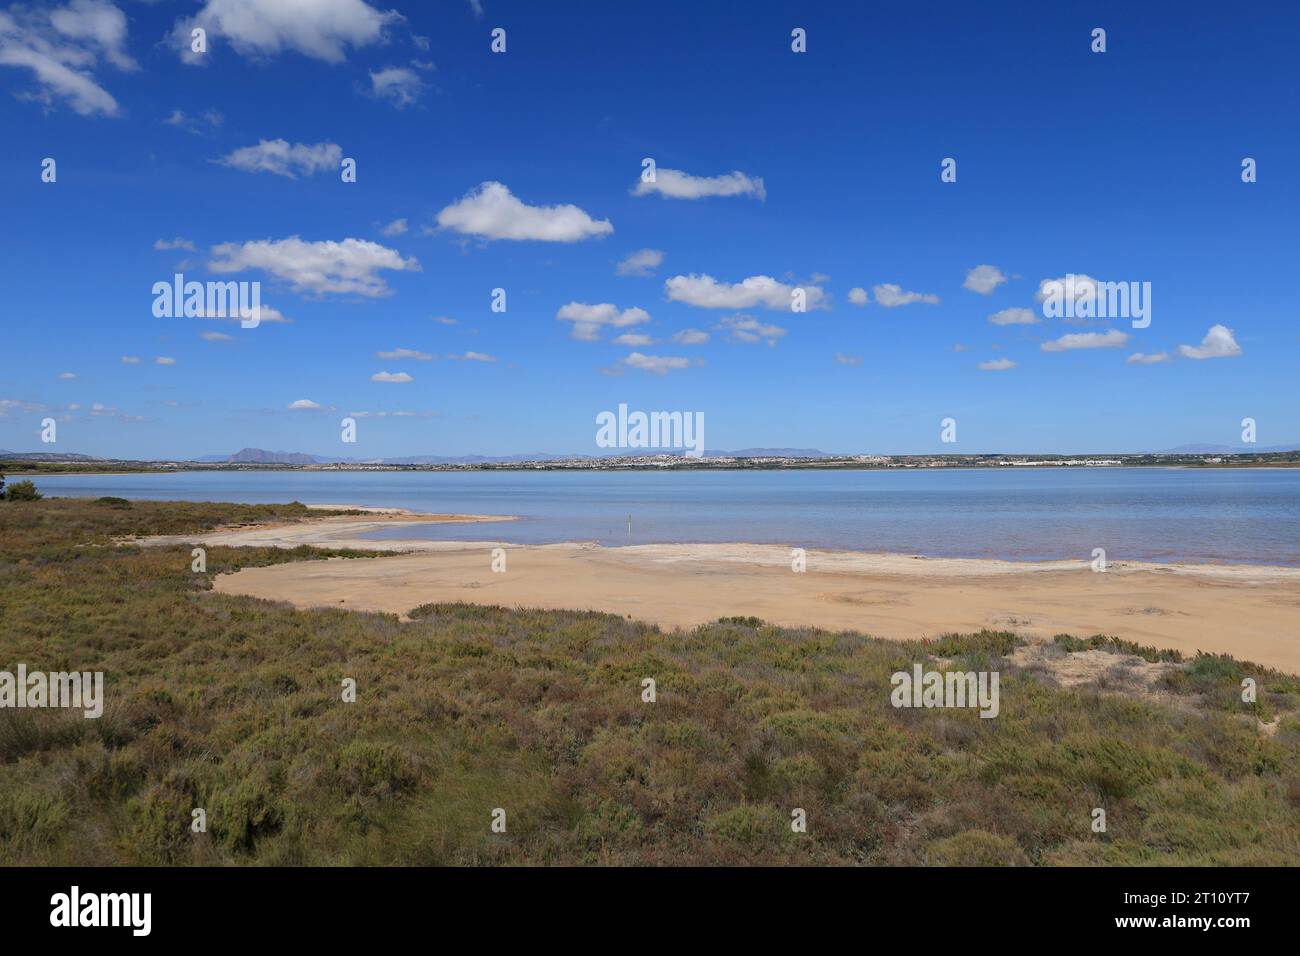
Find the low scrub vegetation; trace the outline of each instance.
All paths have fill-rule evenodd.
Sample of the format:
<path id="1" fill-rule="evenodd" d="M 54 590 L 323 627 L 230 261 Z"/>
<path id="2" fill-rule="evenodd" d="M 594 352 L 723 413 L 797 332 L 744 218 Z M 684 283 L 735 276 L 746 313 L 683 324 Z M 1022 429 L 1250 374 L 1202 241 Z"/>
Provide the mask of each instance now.
<path id="1" fill-rule="evenodd" d="M 668 632 L 616 616 L 451 604 L 416 607 L 405 617 L 338 610 L 311 610 L 210 592 L 212 576 L 246 566 L 349 555 L 310 549 L 208 548 L 206 573 L 193 573 L 189 546 L 143 547 L 124 538 L 307 516 L 304 506 L 53 500 L 0 508 L 0 669 L 104 671 L 106 703 L 102 719 L 56 710 L 0 710 L 0 864 L 860 864 L 873 865 L 1288 864 L 1300 859 L 1300 690 L 1294 677 L 1207 655 L 1174 666 L 1160 699 L 1062 686 L 1009 662 L 1017 636 L 996 631 L 903 643 L 732 618 L 687 632 Z M 890 675 L 918 662 L 930 669 L 999 670 L 1000 716 L 982 720 L 974 710 L 893 708 Z M 1244 676 L 1255 676 L 1272 728 L 1239 699 Z M 1093 640 L 1065 647 L 1147 655 L 1115 642 Z M 1091 831 L 1097 807 L 1106 809 L 1107 832 Z M 505 810 L 505 833 L 491 832 L 496 808 Z M 790 827 L 796 808 L 806 813 L 807 832 Z M 197 808 L 206 812 L 206 832 L 190 829 Z M 342 700 L 346 680 L 356 681 L 356 703 Z M 643 701 L 645 678 L 655 680 L 656 701 Z"/>

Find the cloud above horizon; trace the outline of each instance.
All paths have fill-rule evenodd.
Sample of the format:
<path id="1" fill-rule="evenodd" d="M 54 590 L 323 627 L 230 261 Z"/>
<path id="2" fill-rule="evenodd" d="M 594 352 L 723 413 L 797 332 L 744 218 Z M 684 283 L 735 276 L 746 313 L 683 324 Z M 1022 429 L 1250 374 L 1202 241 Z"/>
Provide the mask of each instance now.
<path id="1" fill-rule="evenodd" d="M 824 290 L 814 284 L 795 286 L 783 283 L 769 276 L 759 275 L 749 277 L 736 284 L 721 282 L 706 274 L 676 275 L 664 282 L 667 299 L 702 308 L 743 309 L 761 306 L 774 311 L 792 311 L 793 293 L 797 287 L 805 291 L 807 309 L 812 309 L 825 306 Z"/>
<path id="2" fill-rule="evenodd" d="M 963 283 L 963 288 L 984 295 L 991 295 L 997 286 L 1008 281 L 1008 277 L 996 266 L 985 264 L 981 264 L 969 270 Z"/>
<path id="3" fill-rule="evenodd" d="M 268 140 L 262 139 L 257 145 L 240 148 L 211 162 L 247 172 L 267 172 L 293 179 L 299 174 L 308 175 L 340 169 L 342 150 L 338 144 L 327 141 L 314 144 L 290 143 L 283 139 Z"/>
<path id="4" fill-rule="evenodd" d="M 576 205 L 531 206 L 516 198 L 503 183 L 486 180 L 462 198 L 441 210 L 436 217 L 437 224 L 442 228 L 490 240 L 505 239 L 523 241 L 575 242 L 612 233 L 614 228 L 608 220 L 596 220 Z"/>
<path id="5" fill-rule="evenodd" d="M 904 290 L 897 284 L 885 283 L 872 286 L 876 304 L 889 308 L 898 307 L 919 302 L 927 304 L 938 304 L 940 300 L 937 294 L 927 294 Z"/>
<path id="6" fill-rule="evenodd" d="M 346 49 L 381 43 L 389 26 L 404 19 L 397 11 L 382 12 L 362 0 L 296 0 L 292 4 L 276 0 L 208 0 L 196 14 L 178 19 L 173 27 L 172 38 L 177 45 L 183 61 L 192 65 L 207 64 L 209 54 L 196 54 L 191 51 L 191 30 L 197 26 L 207 32 L 210 52 L 213 38 L 224 37 L 238 54 L 252 58 L 267 58 L 289 50 L 333 64 L 346 60 Z"/>
<path id="7" fill-rule="evenodd" d="M 556 319 L 560 321 L 569 321 L 574 323 L 570 334 L 573 339 L 589 342 L 599 341 L 603 328 L 626 328 L 650 321 L 651 317 L 645 310 L 638 307 L 632 307 L 620 311 L 616 305 L 610 303 L 588 304 L 571 301 L 557 310 Z"/>
<path id="8" fill-rule="evenodd" d="M 134 72 L 140 67 L 126 51 L 127 19 L 120 9 L 106 0 L 73 0 L 67 6 L 41 9 L 16 4 L 0 12 L 0 65 L 29 70 L 36 89 L 17 93 L 18 98 L 35 101 L 50 109 L 58 101 L 82 116 L 115 116 L 119 114 L 119 103 L 101 84 L 94 73 L 101 61 L 122 72 Z"/>
<path id="9" fill-rule="evenodd" d="M 213 247 L 208 267 L 212 272 L 222 274 L 253 270 L 260 270 L 288 282 L 295 292 L 315 294 L 356 294 L 368 297 L 379 297 L 392 293 L 379 271 L 422 271 L 416 258 L 404 259 L 397 251 L 367 240 L 348 238 L 341 241 L 305 241 L 296 235 L 282 240 L 256 240 L 243 243 L 225 243 Z"/>
<path id="10" fill-rule="evenodd" d="M 1045 352 L 1058 352 L 1072 350 L 1101 348 L 1120 347 L 1126 344 L 1130 337 L 1127 333 L 1112 329 L 1105 332 L 1094 332 L 1076 333 L 1064 335 L 1055 340 L 1042 343 L 1039 348 Z"/>
<path id="11" fill-rule="evenodd" d="M 1222 324 L 1215 324 L 1207 332 L 1199 346 L 1179 345 L 1179 353 L 1186 358 L 1198 360 L 1241 356 L 1242 351 L 1235 339 L 1233 331 Z"/>
<path id="12" fill-rule="evenodd" d="M 766 198 L 765 186 L 762 178 L 749 176 L 737 170 L 725 175 L 710 177 L 695 176 L 675 169 L 656 168 L 654 182 L 638 181 L 633 190 L 633 195 L 642 196 L 657 193 L 665 198 L 692 200 L 715 196 L 751 196 L 762 201 Z"/>
<path id="13" fill-rule="evenodd" d="M 616 273 L 621 276 L 649 276 L 661 265 L 665 254 L 659 250 L 644 248 L 631 253 L 616 266 Z"/>

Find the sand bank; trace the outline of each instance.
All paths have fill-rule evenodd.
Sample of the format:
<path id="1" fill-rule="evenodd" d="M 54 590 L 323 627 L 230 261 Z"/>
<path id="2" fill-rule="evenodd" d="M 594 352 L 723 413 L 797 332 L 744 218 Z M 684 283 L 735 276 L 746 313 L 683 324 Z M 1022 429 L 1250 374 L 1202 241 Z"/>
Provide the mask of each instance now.
<path id="1" fill-rule="evenodd" d="M 1028 563 L 808 550 L 806 573 L 793 573 L 788 547 L 750 544 L 654 545 L 607 548 L 588 543 L 524 546 L 485 542 L 398 540 L 368 541 L 355 536 L 396 521 L 432 521 L 432 517 L 403 514 L 378 518 L 332 517 L 273 528 L 261 527 L 152 540 L 232 545 L 321 546 L 409 552 L 375 561 L 331 560 L 246 569 L 216 579 L 216 591 L 287 601 L 299 606 L 330 606 L 401 613 L 423 603 L 455 601 L 544 608 L 601 610 L 669 626 L 690 627 L 730 615 L 752 615 L 777 624 L 855 630 L 883 637 L 905 639 L 990 628 L 1010 630 L 1032 637 L 1105 634 L 1186 653 L 1214 650 L 1300 674 L 1300 569 L 1233 565 L 1111 563 L 1105 573 L 1094 572 L 1087 560 Z M 492 548 L 506 548 L 507 572 L 492 572 Z M 444 520 L 500 520 L 491 516 L 444 516 Z"/>

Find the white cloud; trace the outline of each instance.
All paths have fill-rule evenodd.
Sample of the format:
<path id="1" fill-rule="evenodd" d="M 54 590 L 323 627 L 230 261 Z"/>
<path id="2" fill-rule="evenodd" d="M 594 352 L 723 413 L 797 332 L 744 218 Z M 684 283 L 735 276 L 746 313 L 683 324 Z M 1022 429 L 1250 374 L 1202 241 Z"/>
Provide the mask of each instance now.
<path id="1" fill-rule="evenodd" d="M 203 135 L 214 130 L 222 125 L 224 121 L 224 115 L 215 109 L 210 109 L 196 116 L 191 116 L 179 108 L 173 110 L 169 116 L 162 121 L 165 125 L 176 127 L 197 135 Z"/>
<path id="2" fill-rule="evenodd" d="M 340 241 L 305 241 L 296 236 L 281 240 L 256 240 L 243 243 L 227 243 L 212 247 L 213 259 L 207 265 L 215 273 L 229 273 L 258 269 L 289 282 L 295 291 L 317 294 L 326 293 L 355 294 L 373 297 L 387 295 L 391 291 L 378 272 L 384 270 L 420 272 L 420 265 L 414 257 L 405 259 L 396 251 L 371 241 L 351 238 Z"/>
<path id="3" fill-rule="evenodd" d="M 287 407 L 292 410 L 317 410 L 323 407 L 316 402 L 308 399 L 299 399 L 290 403 Z"/>
<path id="4" fill-rule="evenodd" d="M 359 47 L 382 42 L 387 26 L 403 19 L 396 11 L 381 12 L 362 0 L 295 0 L 291 4 L 280 0 L 208 0 L 195 16 L 179 19 L 173 29 L 173 40 L 178 46 L 184 61 L 191 64 L 205 63 L 211 54 L 214 37 L 224 37 L 239 54 L 251 57 L 267 57 L 289 50 L 331 63 L 343 62 L 346 47 Z M 208 35 L 209 54 L 191 53 L 191 31 L 195 26 L 205 29 Z"/>
<path id="5" fill-rule="evenodd" d="M 259 314 L 259 320 L 261 324 L 272 323 L 292 323 L 280 310 L 267 304 L 261 304 Z M 200 308 L 194 317 L 209 320 L 236 322 L 242 321 L 242 317 L 236 312 L 229 314 L 207 314 L 205 308 Z"/>
<path id="6" fill-rule="evenodd" d="M 848 354 L 837 352 L 834 357 L 835 363 L 853 367 L 858 367 L 862 365 L 863 361 L 862 356 Z"/>
<path id="7" fill-rule="evenodd" d="M 1025 308 L 1007 308 L 992 314 L 988 317 L 988 321 L 993 324 L 1002 326 L 1024 324 L 1036 324 L 1041 321 L 1039 317 L 1033 310 Z"/>
<path id="8" fill-rule="evenodd" d="M 696 345 L 708 343 L 709 337 L 707 332 L 693 328 L 688 328 L 675 333 L 672 337 L 673 341 L 679 344 L 688 345 Z"/>
<path id="9" fill-rule="evenodd" d="M 137 356 L 122 356 L 120 361 L 124 364 L 130 364 L 134 365 L 140 363 L 140 358 Z"/>
<path id="10" fill-rule="evenodd" d="M 408 230 L 408 220 L 404 217 L 393 221 L 382 227 L 381 232 L 385 237 L 393 237 L 406 234 Z"/>
<path id="11" fill-rule="evenodd" d="M 448 326 L 458 324 L 457 320 L 442 316 L 431 316 L 431 321 Z"/>
<path id="12" fill-rule="evenodd" d="M 763 180 L 737 171 L 715 177 L 698 177 L 678 170 L 658 168 L 654 182 L 639 181 L 633 191 L 634 195 L 642 196 L 657 192 L 666 198 L 693 200 L 713 196 L 752 196 L 765 201 L 766 195 Z"/>
<path id="13" fill-rule="evenodd" d="M 1154 364 L 1166 362 L 1170 360 L 1168 353 L 1163 352 L 1148 354 L 1138 352 L 1130 355 L 1126 360 L 1126 364 Z"/>
<path id="14" fill-rule="evenodd" d="M 609 220 L 596 220 L 575 205 L 530 206 L 515 197 L 503 183 L 487 181 L 438 213 L 436 220 L 440 227 L 492 240 L 499 239 L 573 242 L 614 232 Z"/>
<path id="15" fill-rule="evenodd" d="M 102 60 L 121 71 L 135 71 L 139 66 L 125 51 L 127 24 L 125 15 L 113 4 L 104 0 L 73 0 L 64 7 L 36 9 L 23 5 L 12 5 L 7 12 L 0 12 L 0 65 L 29 70 L 36 85 L 35 91 L 19 93 L 20 98 L 35 100 L 49 107 L 60 100 L 81 115 L 118 115 L 118 102 L 100 83 L 94 73 Z"/>
<path id="16" fill-rule="evenodd" d="M 377 352 L 376 356 L 382 359 L 391 360 L 397 360 L 410 359 L 422 361 L 427 361 L 433 358 L 431 354 L 415 350 L 404 348 L 398 348 L 393 350 Z"/>
<path id="17" fill-rule="evenodd" d="M 1063 309 L 1069 309 L 1066 303 L 1073 299 L 1075 308 L 1084 301 L 1096 300 L 1098 280 L 1084 274 L 1074 274 L 1052 279 L 1041 280 L 1035 299 L 1040 303 L 1046 301 L 1049 297 L 1060 296 Z"/>
<path id="18" fill-rule="evenodd" d="M 668 299 L 703 308 L 740 309 L 762 306 L 771 310 L 791 311 L 794 288 L 803 288 L 806 295 L 806 305 L 810 309 L 825 305 L 824 291 L 816 285 L 796 286 L 788 285 L 768 276 L 752 276 L 735 285 L 719 281 L 708 275 L 673 276 L 665 282 L 665 293 Z"/>
<path id="19" fill-rule="evenodd" d="M 633 307 L 620 311 L 617 306 L 609 303 L 591 304 L 570 302 L 560 308 L 556 315 L 557 320 L 574 322 L 570 337 L 582 341 L 598 341 L 603 327 L 624 328 L 650 321 L 650 316 L 644 309 Z"/>
<path id="20" fill-rule="evenodd" d="M 58 377 L 63 380 L 74 380 L 78 378 L 77 374 L 72 372 L 65 372 L 60 373 Z"/>
<path id="21" fill-rule="evenodd" d="M 376 98 L 390 100 L 399 110 L 418 102 L 425 89 L 425 82 L 415 71 L 404 67 L 387 67 L 381 70 L 368 72 L 371 82 L 371 95 Z"/>
<path id="22" fill-rule="evenodd" d="M 990 295 L 998 285 L 1008 281 L 1008 277 L 996 266 L 983 264 L 969 270 L 963 283 L 963 288 L 984 295 Z"/>
<path id="23" fill-rule="evenodd" d="M 497 361 L 496 357 L 488 354 L 472 351 L 467 351 L 461 355 L 448 355 L 447 358 L 451 360 L 458 361 L 493 362 Z"/>
<path id="24" fill-rule="evenodd" d="M 482 0 L 469 0 L 469 4 L 475 17 L 481 19 L 484 14 L 484 10 Z"/>
<path id="25" fill-rule="evenodd" d="M 849 290 L 848 297 L 850 303 L 859 306 L 864 306 L 868 304 L 869 298 L 867 291 L 861 287 L 854 287 Z"/>
<path id="26" fill-rule="evenodd" d="M 1040 347 L 1043 352 L 1057 352 L 1071 350 L 1116 347 L 1124 346 L 1130 338 L 1128 334 L 1112 329 L 1104 333 L 1092 332 L 1067 334 L 1055 340 L 1042 343 Z"/>
<path id="27" fill-rule="evenodd" d="M 1184 357 L 1198 360 L 1239 356 L 1242 351 L 1234 337 L 1233 331 L 1221 324 L 1215 324 L 1208 331 L 1199 346 L 1179 345 L 1179 353 Z"/>
<path id="28" fill-rule="evenodd" d="M 938 304 L 940 300 L 938 295 L 904 291 L 900 285 L 886 283 L 873 286 L 873 292 L 877 303 L 885 307 L 898 307 L 917 302 L 929 304 Z"/>
<path id="29" fill-rule="evenodd" d="M 645 248 L 632 253 L 619 263 L 616 270 L 618 275 L 625 276 L 648 276 L 661 265 L 665 254 L 659 250 Z"/>
<path id="30" fill-rule="evenodd" d="M 158 365 L 168 366 L 176 364 L 176 360 L 174 357 L 164 356 L 155 356 L 154 363 Z"/>
<path id="31" fill-rule="evenodd" d="M 977 365 L 979 369 L 987 371 L 997 371 L 1008 370 L 1015 367 L 1017 363 L 1011 360 L 1004 358 L 982 362 Z"/>
<path id="32" fill-rule="evenodd" d="M 652 345 L 655 341 L 651 336 L 638 333 L 625 333 L 613 339 L 612 343 L 617 345 L 629 347 L 642 347 Z"/>
<path id="33" fill-rule="evenodd" d="M 749 315 L 739 314 L 723 318 L 714 330 L 729 332 L 729 340 L 736 343 L 753 344 L 763 342 L 772 347 L 786 334 L 786 329 L 772 324 L 765 324 Z"/>
<path id="34" fill-rule="evenodd" d="M 413 380 L 411 376 L 405 372 L 393 373 L 385 371 L 373 374 L 370 379 L 375 382 L 388 383 L 408 383 Z"/>
<path id="35" fill-rule="evenodd" d="M 342 151 L 340 145 L 327 141 L 315 144 L 289 143 L 285 139 L 263 140 L 256 145 L 237 149 L 228 155 L 212 162 L 248 172 L 267 172 L 293 179 L 296 173 L 311 175 L 340 169 Z"/>
<path id="36" fill-rule="evenodd" d="M 647 355 L 637 352 L 632 352 L 622 360 L 623 364 L 630 367 L 660 375 L 664 375 L 671 371 L 683 369 L 689 367 L 690 361 L 685 357 L 655 356 Z"/>
<path id="37" fill-rule="evenodd" d="M 178 237 L 171 240 L 158 239 L 153 245 L 153 249 L 157 251 L 178 250 L 196 251 L 195 245 L 189 240 Z"/>
<path id="38" fill-rule="evenodd" d="M 233 341 L 233 337 L 224 333 L 213 331 L 204 331 L 199 334 L 206 341 L 214 342 L 227 341 Z"/>

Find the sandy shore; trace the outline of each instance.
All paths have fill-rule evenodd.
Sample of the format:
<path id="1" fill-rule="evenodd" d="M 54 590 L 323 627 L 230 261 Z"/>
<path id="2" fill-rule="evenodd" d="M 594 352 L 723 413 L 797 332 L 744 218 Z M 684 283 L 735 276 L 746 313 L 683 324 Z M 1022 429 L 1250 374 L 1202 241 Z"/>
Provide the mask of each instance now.
<path id="1" fill-rule="evenodd" d="M 597 609 L 669 626 L 690 627 L 729 615 L 753 615 L 777 624 L 855 630 L 882 637 L 906 639 L 988 627 L 1048 638 L 1062 632 L 1083 636 L 1101 633 L 1192 654 L 1199 650 L 1222 652 L 1299 674 L 1300 666 L 1300 569 L 1233 565 L 1166 565 L 1112 562 L 1105 573 L 1094 572 L 1085 560 L 1030 563 L 808 550 L 805 573 L 792 572 L 789 547 L 750 544 L 650 545 L 608 548 L 588 543 L 524 546 L 487 542 L 361 539 L 358 535 L 399 522 L 502 520 L 500 516 L 430 516 L 399 513 L 366 518 L 332 517 L 273 527 L 262 526 L 150 540 L 159 543 L 190 541 L 212 545 L 318 546 L 410 552 L 375 561 L 331 560 L 246 569 L 216 579 L 216 591 L 292 602 L 298 606 L 330 606 L 401 613 L 423 603 L 454 601 L 560 609 Z M 492 549 L 506 549 L 506 573 L 492 572 Z"/>

